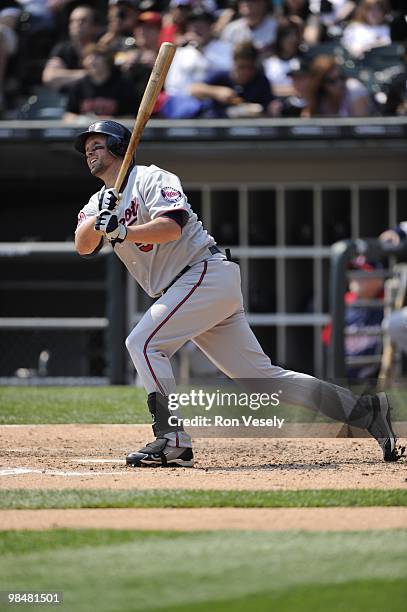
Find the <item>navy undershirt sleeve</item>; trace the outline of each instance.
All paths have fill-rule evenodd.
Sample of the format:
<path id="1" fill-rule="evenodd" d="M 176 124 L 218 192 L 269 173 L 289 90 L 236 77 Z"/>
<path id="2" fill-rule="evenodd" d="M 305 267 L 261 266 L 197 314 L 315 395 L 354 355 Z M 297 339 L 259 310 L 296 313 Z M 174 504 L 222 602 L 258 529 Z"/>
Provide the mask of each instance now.
<path id="1" fill-rule="evenodd" d="M 168 217 L 172 219 L 182 228 L 186 225 L 189 216 L 187 211 L 183 210 L 179 210 L 177 211 L 171 211 L 167 212 L 162 215 Z"/>

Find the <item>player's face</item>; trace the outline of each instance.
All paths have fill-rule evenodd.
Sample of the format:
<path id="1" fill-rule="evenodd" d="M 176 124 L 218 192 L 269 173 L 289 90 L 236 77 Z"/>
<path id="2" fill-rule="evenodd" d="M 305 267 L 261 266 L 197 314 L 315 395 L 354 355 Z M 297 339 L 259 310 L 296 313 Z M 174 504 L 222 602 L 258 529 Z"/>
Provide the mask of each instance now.
<path id="1" fill-rule="evenodd" d="M 111 165 L 114 161 L 114 157 L 108 152 L 106 145 L 106 136 L 102 135 L 91 135 L 86 141 L 85 149 L 87 164 L 92 175 L 101 177 Z"/>

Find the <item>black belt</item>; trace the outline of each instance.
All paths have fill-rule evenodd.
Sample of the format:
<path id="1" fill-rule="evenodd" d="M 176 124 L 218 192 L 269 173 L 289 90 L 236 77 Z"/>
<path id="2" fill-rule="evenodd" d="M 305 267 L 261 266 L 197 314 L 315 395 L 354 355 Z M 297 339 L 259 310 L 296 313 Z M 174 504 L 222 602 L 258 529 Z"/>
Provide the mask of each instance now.
<path id="1" fill-rule="evenodd" d="M 163 290 L 161 294 L 165 294 L 168 289 L 185 273 L 192 267 L 191 265 L 187 265 L 181 270 L 167 287 Z M 208 247 L 208 249 L 212 255 L 219 253 L 223 253 L 222 252 L 216 245 L 211 245 L 213 246 Z"/>

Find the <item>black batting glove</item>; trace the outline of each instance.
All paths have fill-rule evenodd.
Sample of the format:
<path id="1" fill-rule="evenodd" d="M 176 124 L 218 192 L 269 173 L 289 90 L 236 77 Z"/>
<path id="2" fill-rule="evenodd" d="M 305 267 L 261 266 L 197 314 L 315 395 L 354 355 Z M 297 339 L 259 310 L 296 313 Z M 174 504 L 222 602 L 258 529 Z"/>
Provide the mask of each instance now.
<path id="1" fill-rule="evenodd" d="M 117 214 L 112 213 L 107 210 L 105 210 L 100 213 L 96 219 L 95 226 L 95 230 L 103 232 L 108 240 L 114 243 L 118 242 L 121 243 L 125 240 L 127 233 L 127 229 L 125 225 L 121 223 L 119 223 Z"/>
<path id="2" fill-rule="evenodd" d="M 115 189 L 116 188 L 104 188 L 99 195 L 99 210 L 101 211 L 106 210 L 113 211 L 116 207 L 119 201 L 119 195 Z"/>

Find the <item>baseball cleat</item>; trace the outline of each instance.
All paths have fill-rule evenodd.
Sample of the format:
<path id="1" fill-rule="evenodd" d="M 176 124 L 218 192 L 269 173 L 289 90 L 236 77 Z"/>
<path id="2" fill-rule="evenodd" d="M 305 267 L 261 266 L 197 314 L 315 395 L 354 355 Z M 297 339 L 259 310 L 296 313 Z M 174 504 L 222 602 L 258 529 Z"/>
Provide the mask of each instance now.
<path id="1" fill-rule="evenodd" d="M 386 394 L 382 392 L 369 397 L 374 413 L 372 422 L 368 430 L 371 435 L 377 440 L 382 449 L 384 462 L 395 462 L 403 456 L 405 451 L 405 447 L 396 447 L 397 439 L 393 430 L 390 416 L 391 410 L 390 404 Z"/>
<path id="2" fill-rule="evenodd" d="M 192 467 L 194 464 L 193 452 L 191 448 L 168 446 L 168 440 L 165 438 L 158 438 L 143 448 L 136 452 L 129 453 L 126 458 L 126 464 L 135 467 L 159 466 L 166 467 Z"/>

